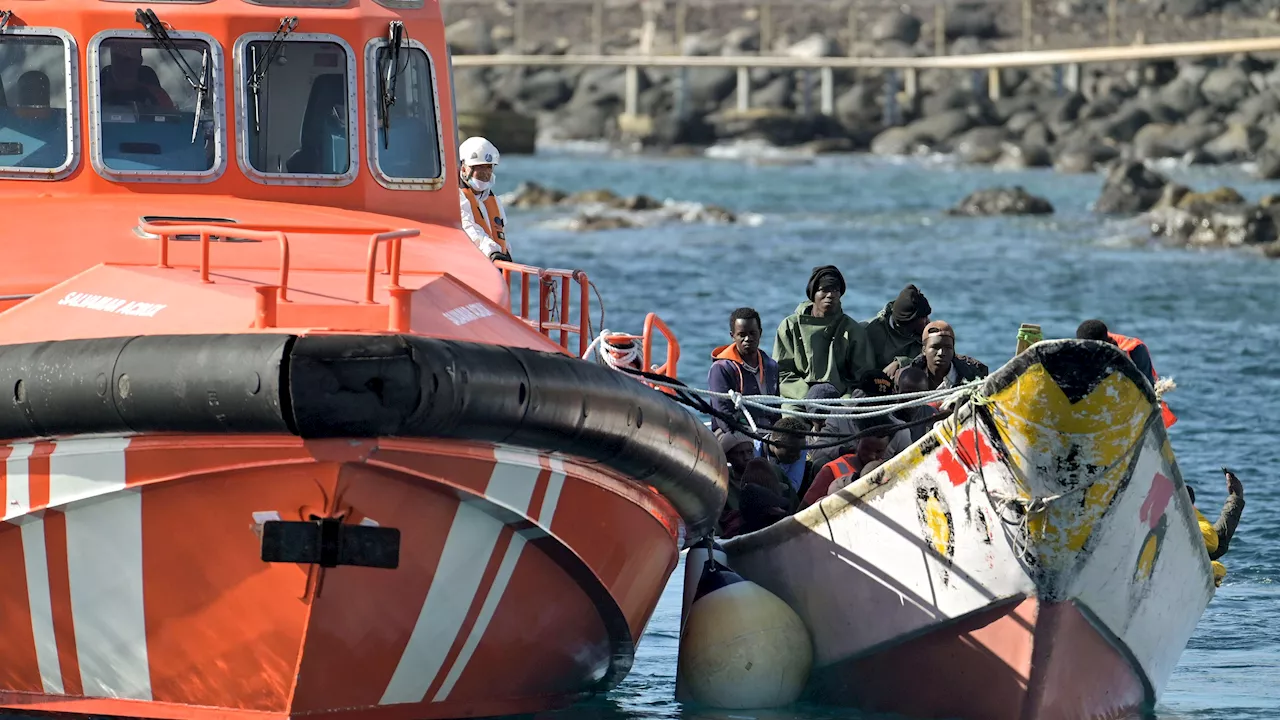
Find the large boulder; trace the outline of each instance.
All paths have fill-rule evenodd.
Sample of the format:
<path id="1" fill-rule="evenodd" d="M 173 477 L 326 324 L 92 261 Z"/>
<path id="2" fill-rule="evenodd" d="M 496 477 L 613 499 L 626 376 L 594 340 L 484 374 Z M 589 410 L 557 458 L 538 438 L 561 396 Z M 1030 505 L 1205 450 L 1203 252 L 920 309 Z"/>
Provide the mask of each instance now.
<path id="1" fill-rule="evenodd" d="M 1255 151 L 1261 147 L 1266 139 L 1266 132 L 1251 125 L 1237 124 L 1230 127 L 1223 133 L 1203 146 L 1203 150 L 1217 162 L 1222 163 L 1239 161 L 1253 157 Z"/>
<path id="2" fill-rule="evenodd" d="M 552 207 L 558 205 L 566 199 L 566 193 L 557 189 L 544 186 L 531 181 L 526 181 L 519 184 L 512 192 L 504 194 L 501 199 L 505 206 L 513 208 L 530 209 Z"/>
<path id="3" fill-rule="evenodd" d="M 894 41 L 909 45 L 913 45 L 919 40 L 922 23 L 920 19 L 911 13 L 904 4 L 901 10 L 890 12 L 882 16 L 871 25 L 871 38 L 877 42 Z"/>
<path id="4" fill-rule="evenodd" d="M 870 150 L 874 155 L 897 156 L 915 154 L 920 148 L 922 144 L 917 138 L 916 134 L 906 127 L 891 127 L 884 130 L 873 138 L 870 145 Z"/>
<path id="5" fill-rule="evenodd" d="M 914 122 L 907 126 L 907 130 L 915 134 L 917 138 L 922 140 L 928 138 L 931 143 L 936 144 L 946 143 L 960 134 L 972 128 L 975 124 L 974 118 L 966 110 L 951 110 L 937 115 L 923 118 Z"/>
<path id="6" fill-rule="evenodd" d="M 958 216 L 1027 215 L 1053 214 L 1054 208 L 1048 200 L 1032 195 L 1019 185 L 1012 187 L 1001 187 L 977 191 L 969 195 L 956 206 L 947 211 L 949 215 Z"/>
<path id="7" fill-rule="evenodd" d="M 1052 157 L 1047 146 L 1030 144 L 1025 143 L 1004 143 L 1001 155 L 995 162 L 993 168 L 1000 170 L 1022 170 L 1030 168 L 1047 167 L 1052 166 Z"/>
<path id="8" fill-rule="evenodd" d="M 477 18 L 465 18 L 446 26 L 446 40 L 454 55 L 489 55 L 495 52 L 491 31 L 486 22 Z"/>
<path id="9" fill-rule="evenodd" d="M 1007 131 L 1001 127 L 978 127 L 969 130 L 958 137 L 951 144 L 952 152 L 964 162 L 974 164 L 990 164 L 999 159 L 1004 150 L 1003 145 L 1009 136 Z"/>
<path id="10" fill-rule="evenodd" d="M 982 39 L 993 39 L 1001 36 L 996 17 L 996 8 L 980 2 L 961 2 L 952 6 L 946 16 L 945 31 L 947 39 L 952 40 L 963 37 Z"/>
<path id="11" fill-rule="evenodd" d="M 1234 108 L 1253 92 L 1253 87 L 1247 74 L 1242 68 L 1229 66 L 1215 69 L 1209 72 L 1200 86 L 1199 90 L 1206 100 L 1221 109 L 1229 110 Z"/>
<path id="12" fill-rule="evenodd" d="M 1149 210 L 1160 200 L 1163 189 L 1169 180 L 1162 175 L 1151 170 L 1140 162 L 1124 161 L 1115 165 L 1107 175 L 1099 197 L 1094 206 L 1095 211 L 1102 214 L 1136 214 Z"/>

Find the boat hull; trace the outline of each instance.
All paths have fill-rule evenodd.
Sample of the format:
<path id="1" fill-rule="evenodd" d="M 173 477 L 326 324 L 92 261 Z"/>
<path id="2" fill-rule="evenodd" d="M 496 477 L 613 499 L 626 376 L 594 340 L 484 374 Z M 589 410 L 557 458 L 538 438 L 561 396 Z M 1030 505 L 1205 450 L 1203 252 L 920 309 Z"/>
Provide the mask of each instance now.
<path id="1" fill-rule="evenodd" d="M 678 559 L 680 516 L 660 494 L 561 455 L 473 443 L 160 436 L 72 438 L 6 447 L 4 492 L 10 507 L 0 528 L 0 563 L 23 580 L 0 587 L 0 705 L 13 710 L 148 717 L 305 716 L 440 718 L 528 713 L 558 707 L 616 684 L 627 672 L 634 648 Z M 262 561 L 264 523 L 338 517 L 343 524 L 399 529 L 398 567 L 391 569 Z"/>
<path id="2" fill-rule="evenodd" d="M 1122 353 L 1097 343 L 1058 341 L 1038 344 L 992 375 L 976 397 L 919 442 L 873 473 L 805 511 L 764 531 L 732 539 L 723 545 L 731 568 L 786 600 L 803 617 L 815 641 L 815 667 L 806 695 L 817 701 L 925 718 L 960 717 L 980 720 L 1105 718 L 1152 708 L 1214 591 L 1209 561 L 1150 386 Z"/>

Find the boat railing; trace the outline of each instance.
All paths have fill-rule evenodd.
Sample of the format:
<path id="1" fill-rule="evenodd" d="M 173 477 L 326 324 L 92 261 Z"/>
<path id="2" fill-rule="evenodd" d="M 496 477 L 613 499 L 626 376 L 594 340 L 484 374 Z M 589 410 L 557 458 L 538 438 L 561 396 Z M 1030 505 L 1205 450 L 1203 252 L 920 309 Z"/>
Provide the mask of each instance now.
<path id="1" fill-rule="evenodd" d="M 677 378 L 678 364 L 680 357 L 680 345 L 674 334 L 662 319 L 656 313 L 650 313 L 646 316 L 642 341 L 642 357 L 643 367 L 655 373 L 667 376 L 673 379 Z M 653 341 L 656 334 L 661 334 L 666 343 L 666 356 L 663 364 L 658 366 L 653 365 Z"/>
<path id="2" fill-rule="evenodd" d="M 498 260 L 493 263 L 502 273 L 511 298 L 511 312 L 522 319 L 531 327 L 556 342 L 566 351 L 571 351 L 571 337 L 577 335 L 577 357 L 585 354 L 592 339 L 590 312 L 590 282 L 586 273 L 580 270 L 549 269 Z"/>
<path id="3" fill-rule="evenodd" d="M 239 239 L 263 242 L 277 242 L 280 247 L 280 264 L 278 284 L 272 297 L 268 287 L 259 288 L 257 327 L 274 327 L 275 302 L 288 302 L 288 284 L 290 265 L 288 232 L 369 235 L 365 282 L 364 304 L 374 304 L 378 249 L 381 244 L 386 246 L 384 275 L 389 275 L 390 314 L 389 325 L 393 330 L 407 330 L 408 300 L 399 283 L 403 239 L 420 235 L 420 230 L 358 227 L 338 228 L 296 227 L 266 229 L 249 227 L 239 223 L 176 223 L 156 221 L 141 223 L 140 230 L 159 239 L 157 267 L 168 269 L 172 267 L 169 261 L 169 243 L 173 238 L 184 235 L 198 236 L 200 244 L 200 281 L 212 284 L 210 254 L 212 236 L 232 236 Z"/>

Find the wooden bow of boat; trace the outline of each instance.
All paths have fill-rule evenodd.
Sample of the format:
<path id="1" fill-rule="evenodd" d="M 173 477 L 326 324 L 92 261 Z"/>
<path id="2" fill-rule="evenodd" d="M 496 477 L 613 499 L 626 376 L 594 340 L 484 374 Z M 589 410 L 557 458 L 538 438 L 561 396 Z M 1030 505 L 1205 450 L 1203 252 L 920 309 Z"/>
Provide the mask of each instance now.
<path id="1" fill-rule="evenodd" d="M 1011 718 L 1100 718 L 1153 706 L 1214 591 L 1208 557 L 1152 391 L 1123 352 L 1102 343 L 1066 340 L 1037 343 L 993 374 L 951 418 L 877 471 L 785 522 L 724 544 L 732 568 L 783 598 L 803 617 L 815 641 L 815 664 L 808 691 L 817 700 L 921 717 Z"/>

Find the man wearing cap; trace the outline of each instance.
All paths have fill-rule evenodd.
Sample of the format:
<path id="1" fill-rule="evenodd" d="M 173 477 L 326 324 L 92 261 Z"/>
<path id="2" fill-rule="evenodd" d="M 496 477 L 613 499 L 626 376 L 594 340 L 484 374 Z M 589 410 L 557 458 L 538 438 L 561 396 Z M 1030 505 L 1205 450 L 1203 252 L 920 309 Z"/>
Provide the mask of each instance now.
<path id="1" fill-rule="evenodd" d="M 943 321 L 933 321 L 928 324 L 922 334 L 922 353 L 911 359 L 900 357 L 884 369 L 887 375 L 896 379 L 899 372 L 908 367 L 915 367 L 924 371 L 928 378 L 928 390 L 956 387 L 971 381 L 987 377 L 989 373 L 987 366 L 976 359 L 955 353 L 955 332 L 951 325 Z"/>
<path id="2" fill-rule="evenodd" d="M 901 356 L 913 358 L 921 352 L 923 330 L 930 320 L 931 307 L 927 299 L 914 284 L 908 284 L 895 300 L 887 304 L 877 316 L 867 321 L 865 326 L 875 357 L 876 367 L 882 369 Z"/>
<path id="3" fill-rule="evenodd" d="M 773 355 L 779 369 L 781 396 L 800 401 L 806 397 L 813 384 L 830 383 L 841 397 L 849 397 L 868 372 L 877 369 L 871 344 L 862 325 L 845 314 L 841 305 L 841 299 L 846 290 L 846 282 L 837 267 L 829 265 L 813 269 L 807 288 L 808 300 L 799 304 L 794 314 L 783 320 L 777 331 Z"/>

